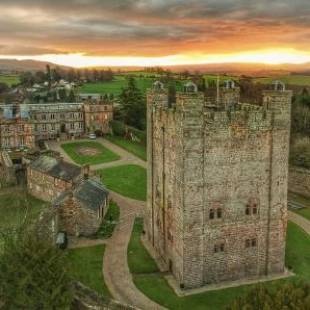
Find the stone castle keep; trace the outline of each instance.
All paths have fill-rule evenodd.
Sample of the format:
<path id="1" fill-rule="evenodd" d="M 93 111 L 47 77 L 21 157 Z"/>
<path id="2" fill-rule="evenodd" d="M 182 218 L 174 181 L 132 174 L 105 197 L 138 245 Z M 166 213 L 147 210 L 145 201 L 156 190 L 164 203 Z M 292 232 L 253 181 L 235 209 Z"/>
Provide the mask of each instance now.
<path id="1" fill-rule="evenodd" d="M 178 285 L 182 288 L 193 288 L 215 283 L 280 274 L 284 272 L 285 243 L 287 220 L 287 194 L 291 101 L 292 91 L 286 91 L 284 85 L 276 83 L 274 89 L 264 91 L 262 105 L 252 105 L 239 102 L 239 88 L 232 82 L 227 82 L 225 87 L 221 88 L 216 99 L 199 92 L 194 84 L 188 82 L 183 91 L 176 94 L 176 103 L 169 103 L 168 92 L 161 83 L 157 82 L 148 92 L 148 201 L 145 219 L 147 239 L 166 265 L 172 272 Z"/>

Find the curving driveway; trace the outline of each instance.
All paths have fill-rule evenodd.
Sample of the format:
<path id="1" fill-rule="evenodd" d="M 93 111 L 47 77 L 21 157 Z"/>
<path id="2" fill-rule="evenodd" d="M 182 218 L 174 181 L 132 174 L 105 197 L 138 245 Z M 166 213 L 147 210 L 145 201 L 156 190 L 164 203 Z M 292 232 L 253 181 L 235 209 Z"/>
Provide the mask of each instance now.
<path id="1" fill-rule="evenodd" d="M 143 209 L 146 203 L 126 198 L 114 192 L 110 192 L 111 197 L 120 207 L 120 220 L 112 236 L 108 241 L 104 256 L 104 266 L 103 271 L 105 282 L 114 298 L 120 302 L 132 305 L 140 309 L 147 310 L 166 309 L 151 300 L 138 290 L 133 282 L 131 273 L 130 273 L 127 260 L 127 249 L 131 234 L 135 218 L 142 215 Z"/>

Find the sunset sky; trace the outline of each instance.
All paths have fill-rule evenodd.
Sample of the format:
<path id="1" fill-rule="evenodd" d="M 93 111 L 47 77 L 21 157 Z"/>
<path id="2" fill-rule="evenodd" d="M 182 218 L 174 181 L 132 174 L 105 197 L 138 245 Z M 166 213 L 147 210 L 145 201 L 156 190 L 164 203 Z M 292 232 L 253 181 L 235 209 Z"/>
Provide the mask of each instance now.
<path id="1" fill-rule="evenodd" d="M 71 65 L 76 67 L 101 65 L 140 66 L 234 62 L 281 63 L 301 63 L 310 62 L 310 0 L 186 0 L 55 0 L 51 1 L 37 0 L 0 0 L 0 58 L 9 58 L 46 60 L 65 65 Z"/>

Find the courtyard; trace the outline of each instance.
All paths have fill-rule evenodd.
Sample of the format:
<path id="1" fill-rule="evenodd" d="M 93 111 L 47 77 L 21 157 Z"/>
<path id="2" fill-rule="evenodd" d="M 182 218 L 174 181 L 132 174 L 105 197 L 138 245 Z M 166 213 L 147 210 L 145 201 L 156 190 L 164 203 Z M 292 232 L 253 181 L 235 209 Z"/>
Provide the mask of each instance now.
<path id="1" fill-rule="evenodd" d="M 120 157 L 112 151 L 107 148 L 100 143 L 93 141 L 79 141 L 75 142 L 71 142 L 65 143 L 61 145 L 62 148 L 71 159 L 76 163 L 80 165 L 94 165 L 111 162 L 120 159 Z"/>

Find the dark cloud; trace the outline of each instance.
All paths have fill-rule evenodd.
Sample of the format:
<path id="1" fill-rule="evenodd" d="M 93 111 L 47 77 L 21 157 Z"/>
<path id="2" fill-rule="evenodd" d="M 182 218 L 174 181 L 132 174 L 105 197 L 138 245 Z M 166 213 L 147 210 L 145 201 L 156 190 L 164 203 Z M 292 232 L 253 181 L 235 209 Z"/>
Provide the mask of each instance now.
<path id="1" fill-rule="evenodd" d="M 188 50 L 206 52 L 224 52 L 229 47 L 232 51 L 249 48 L 263 48 L 279 44 L 283 46 L 298 47 L 306 45 L 304 40 L 310 41 L 310 4 L 309 0 L 261 0 L 257 1 L 247 0 L 133 0 L 55 0 L 51 1 L 37 0 L 0 0 L 0 11 L 2 15 L 0 21 L 0 40 L 3 47 L 0 47 L 0 54 L 16 53 L 29 55 L 34 54 L 81 51 L 98 55 L 117 54 L 128 55 L 164 55 L 172 53 L 182 53 L 184 49 Z"/>

